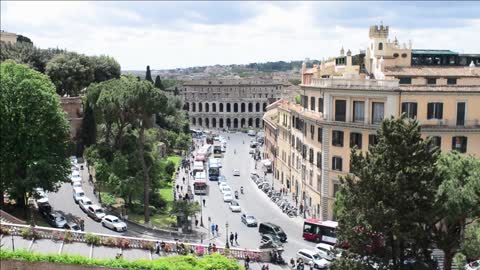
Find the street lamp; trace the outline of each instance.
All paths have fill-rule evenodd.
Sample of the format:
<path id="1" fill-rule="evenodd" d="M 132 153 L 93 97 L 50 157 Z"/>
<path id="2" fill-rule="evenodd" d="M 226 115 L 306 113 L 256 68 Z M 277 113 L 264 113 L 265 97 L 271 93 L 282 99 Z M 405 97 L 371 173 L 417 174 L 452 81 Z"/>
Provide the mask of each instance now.
<path id="1" fill-rule="evenodd" d="M 225 247 L 228 248 L 230 248 L 229 244 L 228 233 L 228 225 L 229 227 L 228 220 L 225 225 L 226 225 L 226 243 Z"/>
<path id="2" fill-rule="evenodd" d="M 201 209 L 200 224 L 201 227 L 204 227 L 203 218 L 203 202 L 202 204 L 203 200 L 203 196 L 201 196 L 201 202 L 200 200 Z"/>
<path id="3" fill-rule="evenodd" d="M 35 226 L 34 213 L 34 200 L 31 196 L 28 200 L 28 202 L 30 213 L 30 222 L 32 227 Z"/>

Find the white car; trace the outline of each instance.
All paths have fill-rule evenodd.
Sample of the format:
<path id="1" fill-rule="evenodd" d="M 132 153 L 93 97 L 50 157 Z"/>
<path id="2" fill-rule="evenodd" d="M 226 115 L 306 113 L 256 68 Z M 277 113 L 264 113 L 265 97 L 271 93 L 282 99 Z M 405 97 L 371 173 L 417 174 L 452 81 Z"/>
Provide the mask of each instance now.
<path id="1" fill-rule="evenodd" d="M 87 208 L 92 205 L 93 205 L 93 202 L 87 197 L 83 197 L 85 198 L 79 199 L 79 202 L 78 202 L 81 209 L 85 212 L 87 212 Z"/>
<path id="2" fill-rule="evenodd" d="M 220 191 L 222 191 L 223 187 L 229 187 L 227 183 L 225 182 L 221 182 L 220 181 L 219 186 Z"/>
<path id="3" fill-rule="evenodd" d="M 72 182 L 79 181 L 81 181 L 82 180 L 80 175 L 72 175 L 70 178 Z"/>
<path id="4" fill-rule="evenodd" d="M 249 154 L 254 154 L 255 153 L 255 149 L 250 149 L 249 152 Z"/>
<path id="5" fill-rule="evenodd" d="M 230 193 L 231 195 L 232 191 L 231 188 L 228 186 L 224 186 L 221 190 L 221 191 L 223 194 Z"/>
<path id="6" fill-rule="evenodd" d="M 106 215 L 103 209 L 103 208 L 98 205 L 91 205 L 87 207 L 87 215 L 93 218 L 94 220 L 99 221 L 103 219 Z"/>
<path id="7" fill-rule="evenodd" d="M 315 246 L 315 250 L 319 256 L 327 260 L 328 261 L 333 261 L 334 257 L 335 259 L 334 250 L 334 246 L 324 243 L 320 243 Z"/>
<path id="8" fill-rule="evenodd" d="M 311 261 L 312 262 L 315 269 L 319 269 L 326 268 L 330 265 L 330 262 L 322 258 L 314 251 L 307 249 L 300 249 L 297 253 L 297 258 L 301 258 L 305 264 L 309 265 Z"/>
<path id="9" fill-rule="evenodd" d="M 41 188 L 37 188 L 34 190 L 35 194 L 37 203 L 47 203 L 48 201 L 48 196 L 47 196 L 45 191 Z"/>
<path id="10" fill-rule="evenodd" d="M 240 171 L 238 169 L 234 169 L 233 172 L 233 176 L 240 176 Z"/>
<path id="11" fill-rule="evenodd" d="M 76 204 L 79 200 L 85 198 L 85 193 L 82 188 L 74 188 L 73 191 L 73 198 Z"/>
<path id="12" fill-rule="evenodd" d="M 222 166 L 223 166 L 220 158 L 215 159 L 217 160 L 217 163 L 220 168 L 222 168 Z"/>
<path id="13" fill-rule="evenodd" d="M 101 223 L 103 226 L 118 232 L 127 230 L 127 224 L 120 220 L 115 216 L 111 215 L 107 215 L 105 216 L 104 216 Z"/>
<path id="14" fill-rule="evenodd" d="M 75 176 L 80 176 L 80 174 L 79 170 L 72 170 L 72 174 L 71 172 L 72 177 Z"/>
<path id="15" fill-rule="evenodd" d="M 75 156 L 71 156 L 70 159 L 72 165 L 77 165 L 78 164 L 78 160 Z"/>
<path id="16" fill-rule="evenodd" d="M 72 181 L 72 187 L 75 188 L 82 188 L 82 184 L 81 181 Z"/>
<path id="17" fill-rule="evenodd" d="M 473 261 L 466 265 L 465 266 L 465 270 L 480 270 L 480 260 L 475 260 L 477 261 Z"/>
<path id="18" fill-rule="evenodd" d="M 234 200 L 233 200 L 230 202 L 230 206 L 229 207 L 232 212 L 241 212 L 241 208 L 238 202 Z"/>
<path id="19" fill-rule="evenodd" d="M 223 194 L 225 195 L 224 196 L 223 198 L 224 202 L 231 202 L 233 200 L 233 196 L 232 196 L 231 192 L 227 192 Z"/>

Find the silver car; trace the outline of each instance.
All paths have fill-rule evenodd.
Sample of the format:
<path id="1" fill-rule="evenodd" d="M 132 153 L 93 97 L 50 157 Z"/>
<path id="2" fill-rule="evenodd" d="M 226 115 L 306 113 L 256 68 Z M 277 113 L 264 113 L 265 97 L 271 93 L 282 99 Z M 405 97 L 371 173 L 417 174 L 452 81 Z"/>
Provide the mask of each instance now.
<path id="1" fill-rule="evenodd" d="M 249 227 L 256 227 L 258 226 L 256 218 L 253 215 L 245 214 L 246 213 L 242 214 L 241 219 L 242 223 L 243 223 Z"/>

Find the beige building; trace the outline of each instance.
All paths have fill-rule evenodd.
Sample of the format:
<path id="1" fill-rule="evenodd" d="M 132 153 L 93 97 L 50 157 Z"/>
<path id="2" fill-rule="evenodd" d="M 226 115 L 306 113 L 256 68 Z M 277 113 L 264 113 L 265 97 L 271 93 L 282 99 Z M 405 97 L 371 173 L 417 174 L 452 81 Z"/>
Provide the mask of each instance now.
<path id="1" fill-rule="evenodd" d="M 369 36 L 369 47 L 354 56 L 349 49 L 346 54 L 342 48 L 340 55 L 308 68 L 305 62 L 302 68 L 301 103 L 284 100 L 274 109 L 274 113 L 266 112 L 264 119 L 277 128 L 276 156 L 273 160 L 275 177 L 288 187 L 309 210 L 307 216 L 322 219 L 335 219 L 333 212 L 333 205 L 335 194 L 339 186 L 339 177 L 349 172 L 350 152 L 353 147 L 357 147 L 360 151 L 368 151 L 368 145 L 376 143 L 375 134 L 382 119 L 392 116 L 397 117 L 404 113 L 409 117 L 417 119 L 422 126 L 423 136 L 433 138 L 433 143 L 443 151 L 455 150 L 480 156 L 480 54 L 459 54 L 449 50 L 414 50 L 411 43 L 401 45 L 396 38 L 391 42 L 388 38 L 389 31 L 388 26 L 371 26 Z"/>
<path id="2" fill-rule="evenodd" d="M 0 30 L 0 41 L 3 42 L 7 43 L 11 43 L 15 44 L 17 41 L 17 35 L 14 33 L 6 32 L 2 30 L 1 32 Z"/>
<path id="3" fill-rule="evenodd" d="M 288 85 L 272 81 L 256 80 L 195 80 L 197 81 L 185 82 L 180 88 L 180 95 L 183 99 L 185 103 L 185 108 L 189 114 L 190 123 L 193 127 L 210 128 L 228 128 L 232 129 L 253 128 L 262 128 L 263 124 L 262 117 L 268 105 L 281 98 L 287 97 L 290 92 Z"/>

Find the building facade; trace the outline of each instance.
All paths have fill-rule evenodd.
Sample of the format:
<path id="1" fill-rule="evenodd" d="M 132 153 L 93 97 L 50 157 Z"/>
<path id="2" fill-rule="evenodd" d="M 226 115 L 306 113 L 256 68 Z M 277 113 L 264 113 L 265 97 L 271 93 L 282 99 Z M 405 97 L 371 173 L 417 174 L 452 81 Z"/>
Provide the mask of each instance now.
<path id="1" fill-rule="evenodd" d="M 17 34 L 8 32 L 6 32 L 2 30 L 1 32 L 0 30 L 0 42 L 10 43 L 15 44 L 17 41 Z"/>
<path id="2" fill-rule="evenodd" d="M 185 82 L 180 88 L 180 94 L 184 101 L 189 117 L 191 126 L 205 128 L 239 129 L 244 128 L 262 128 L 263 124 L 262 117 L 268 105 L 287 95 L 287 86 L 280 83 L 265 81 L 253 81 L 233 80 L 217 81 L 219 80 L 202 81 Z"/>
<path id="3" fill-rule="evenodd" d="M 354 56 L 349 50 L 345 55 L 343 47 L 339 57 L 332 58 L 310 68 L 305 63 L 302 69 L 302 78 L 300 104 L 286 100 L 275 108 L 275 119 L 267 112 L 265 120 L 277 126 L 277 157 L 275 161 L 275 177 L 287 186 L 295 195 L 298 201 L 308 208 L 307 216 L 322 219 L 334 219 L 333 206 L 335 195 L 339 187 L 339 177 L 349 172 L 350 152 L 355 147 L 360 151 L 367 151 L 369 145 L 376 143 L 376 132 L 382 120 L 391 116 L 398 117 L 403 113 L 418 120 L 422 127 L 422 136 L 432 138 L 432 143 L 443 151 L 456 151 L 480 156 L 480 83 L 480 54 L 460 54 L 447 50 L 414 50 L 411 44 L 401 46 L 396 38 L 392 42 L 388 40 L 388 26 L 371 26 L 369 35 L 370 47 Z"/>

